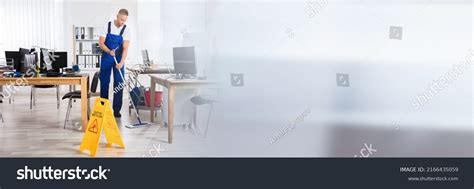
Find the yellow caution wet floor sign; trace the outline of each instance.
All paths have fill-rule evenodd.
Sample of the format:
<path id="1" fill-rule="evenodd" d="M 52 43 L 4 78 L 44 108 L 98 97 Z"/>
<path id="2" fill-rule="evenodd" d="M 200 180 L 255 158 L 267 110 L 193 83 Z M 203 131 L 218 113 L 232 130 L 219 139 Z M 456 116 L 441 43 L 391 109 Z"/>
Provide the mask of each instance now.
<path id="1" fill-rule="evenodd" d="M 95 156 L 99 145 L 102 130 L 104 130 L 107 142 L 107 146 L 110 147 L 115 144 L 125 149 L 121 135 L 111 109 L 109 100 L 102 98 L 98 98 L 95 102 L 93 108 L 90 119 L 81 144 L 80 147 L 80 151 L 89 150 L 91 156 Z"/>

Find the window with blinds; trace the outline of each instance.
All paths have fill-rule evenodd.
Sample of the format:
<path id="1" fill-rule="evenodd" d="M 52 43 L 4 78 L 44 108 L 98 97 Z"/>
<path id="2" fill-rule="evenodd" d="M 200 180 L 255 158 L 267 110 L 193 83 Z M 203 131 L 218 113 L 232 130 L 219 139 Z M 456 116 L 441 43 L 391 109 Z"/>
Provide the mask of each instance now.
<path id="1" fill-rule="evenodd" d="M 19 47 L 30 48 L 34 46 L 38 46 L 51 49 L 64 49 L 64 33 L 63 0 L 0 0 L 0 22 L 2 26 L 0 28 L 0 43 L 2 47 L 0 50 L 18 50 Z"/>

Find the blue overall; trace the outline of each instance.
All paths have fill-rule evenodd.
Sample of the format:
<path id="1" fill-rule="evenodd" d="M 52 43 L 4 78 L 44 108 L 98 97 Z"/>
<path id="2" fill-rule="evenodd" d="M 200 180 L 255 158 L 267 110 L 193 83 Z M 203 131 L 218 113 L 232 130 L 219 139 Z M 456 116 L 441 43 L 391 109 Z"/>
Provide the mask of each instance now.
<path id="1" fill-rule="evenodd" d="M 123 87 L 118 87 L 123 81 L 119 71 L 115 66 L 116 65 L 113 56 L 103 51 L 101 59 L 100 72 L 100 94 L 101 98 L 109 99 L 109 88 L 110 78 L 112 70 L 113 70 L 114 81 L 113 86 L 114 86 L 113 107 L 113 112 L 120 112 L 122 106 L 123 92 Z M 119 35 L 111 34 L 111 21 L 108 24 L 108 30 L 105 41 L 105 45 L 111 50 L 115 49 L 115 56 L 119 64 L 122 58 L 123 48 L 123 38 L 122 36 L 125 30 L 126 26 L 125 24 Z M 125 74 L 124 65 L 121 69 L 121 73 Z"/>

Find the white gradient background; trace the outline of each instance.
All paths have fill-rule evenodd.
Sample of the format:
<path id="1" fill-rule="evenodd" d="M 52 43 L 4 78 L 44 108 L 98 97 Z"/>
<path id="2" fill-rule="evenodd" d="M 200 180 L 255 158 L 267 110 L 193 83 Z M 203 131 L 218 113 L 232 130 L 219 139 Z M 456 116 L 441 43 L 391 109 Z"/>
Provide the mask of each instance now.
<path id="1" fill-rule="evenodd" d="M 280 156 L 353 157 L 364 147 L 364 143 L 371 144 L 378 150 L 373 157 L 473 156 L 472 115 L 472 73 L 468 70 L 418 111 L 411 111 L 411 101 L 428 87 L 429 82 L 447 73 L 452 66 L 464 60 L 472 46 L 472 3 L 468 1 L 330 1 L 314 19 L 310 19 L 306 11 L 308 1 L 223 1 L 201 2 L 205 7 L 205 34 L 209 38 L 208 51 L 213 64 L 218 67 L 218 77 L 221 82 L 220 99 L 211 123 L 208 141 L 210 152 L 202 155 L 221 156 Z M 304 121 L 274 144 L 269 146 L 270 139 L 297 117 L 310 106 L 312 111 Z M 230 73 L 245 73 L 245 87 L 231 87 L 230 82 Z M 336 73 L 350 73 L 350 88 L 336 87 Z M 389 40 L 389 26 L 403 26 L 403 40 Z M 288 28 L 294 33 L 293 39 L 287 33 Z M 392 123 L 397 122 L 398 128 Z M 191 2 L 177 2 L 187 4 Z"/>

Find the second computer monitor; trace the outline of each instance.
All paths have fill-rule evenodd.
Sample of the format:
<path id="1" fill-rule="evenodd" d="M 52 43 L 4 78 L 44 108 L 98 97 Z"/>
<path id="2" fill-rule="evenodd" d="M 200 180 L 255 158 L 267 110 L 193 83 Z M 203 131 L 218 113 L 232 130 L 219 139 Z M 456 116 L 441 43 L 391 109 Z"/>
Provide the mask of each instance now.
<path id="1" fill-rule="evenodd" d="M 59 51 L 54 52 L 50 52 L 46 49 L 42 49 L 41 58 L 41 72 L 44 73 L 49 71 L 60 72 L 60 69 L 68 66 L 67 52 L 57 52 Z M 47 65 L 45 61 L 45 59 L 47 60 L 49 59 L 51 65 Z M 49 56 L 49 58 L 45 58 L 45 54 Z"/>
<path id="2" fill-rule="evenodd" d="M 15 65 L 14 67 L 16 70 L 17 71 L 24 73 L 26 72 L 27 67 L 25 66 L 26 60 L 26 55 L 30 54 L 30 51 L 32 50 L 24 48 L 20 48 L 19 51 L 19 64 Z"/>
<path id="3" fill-rule="evenodd" d="M 52 66 L 55 71 L 58 72 L 60 71 L 60 68 L 64 68 L 68 66 L 68 61 L 67 56 L 68 58 L 67 52 L 53 52 L 55 60 L 53 62 Z"/>
<path id="4" fill-rule="evenodd" d="M 51 58 L 51 55 L 48 49 L 41 48 L 40 59 L 40 72 L 42 73 L 46 73 L 48 69 L 49 70 L 53 70 L 52 65 L 54 59 Z"/>
<path id="5" fill-rule="evenodd" d="M 196 73 L 196 67 L 195 56 L 194 47 L 175 47 L 174 49 L 173 47 L 173 52 L 174 70 L 176 74 L 189 75 L 195 75 Z"/>
<path id="6" fill-rule="evenodd" d="M 20 61 L 19 57 L 20 59 L 19 51 L 5 51 L 5 57 L 8 61 L 6 62 L 11 63 L 10 61 L 12 60 L 13 61 L 13 65 L 10 65 L 15 67 L 16 70 L 19 65 Z"/>

